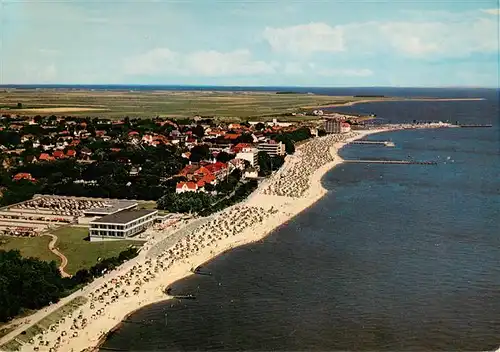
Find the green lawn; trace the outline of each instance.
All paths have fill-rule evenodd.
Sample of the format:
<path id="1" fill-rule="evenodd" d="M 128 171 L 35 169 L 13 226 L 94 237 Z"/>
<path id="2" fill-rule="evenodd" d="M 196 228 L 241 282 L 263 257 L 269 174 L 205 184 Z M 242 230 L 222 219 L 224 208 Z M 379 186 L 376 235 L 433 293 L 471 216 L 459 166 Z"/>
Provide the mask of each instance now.
<path id="1" fill-rule="evenodd" d="M 122 251 L 126 249 L 131 245 L 142 245 L 142 242 L 126 240 L 120 241 L 91 242 L 85 239 L 88 237 L 88 228 L 74 227 L 66 226 L 51 232 L 59 238 L 55 246 L 68 258 L 68 265 L 64 270 L 70 274 L 75 274 L 79 269 L 88 268 L 96 264 L 99 258 L 103 259 L 116 256 Z"/>
<path id="2" fill-rule="evenodd" d="M 155 210 L 157 205 L 155 201 L 138 201 L 138 207 L 136 208 L 140 209 Z"/>
<path id="3" fill-rule="evenodd" d="M 51 239 L 49 236 L 42 236 L 38 237 L 28 238 L 5 236 L 0 236 L 0 249 L 8 251 L 9 250 L 20 250 L 22 257 L 34 257 L 42 260 L 49 261 L 55 260 L 58 265 L 60 264 L 60 259 L 50 251 L 49 252 L 48 245 Z"/>

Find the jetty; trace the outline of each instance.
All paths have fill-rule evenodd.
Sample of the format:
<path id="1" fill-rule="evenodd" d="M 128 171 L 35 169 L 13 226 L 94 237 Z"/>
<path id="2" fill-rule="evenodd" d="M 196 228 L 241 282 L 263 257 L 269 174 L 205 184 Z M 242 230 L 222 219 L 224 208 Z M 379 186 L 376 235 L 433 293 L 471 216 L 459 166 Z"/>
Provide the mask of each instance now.
<path id="1" fill-rule="evenodd" d="M 459 124 L 458 126 L 462 128 L 489 128 L 494 126 L 491 124 Z"/>
<path id="2" fill-rule="evenodd" d="M 357 144 L 376 145 L 383 145 L 387 147 L 395 147 L 395 146 L 394 142 L 390 141 L 374 141 L 356 140 L 358 141 L 353 141 L 348 144 Z"/>
<path id="3" fill-rule="evenodd" d="M 403 160 L 377 160 L 355 159 L 344 159 L 345 164 L 346 163 L 368 163 L 389 164 L 411 165 L 436 165 L 439 164 L 435 161 L 425 161 Z"/>
<path id="4" fill-rule="evenodd" d="M 191 272 L 198 275 L 208 276 L 212 276 L 212 274 L 211 272 L 203 271 L 201 266 L 199 266 L 191 270 Z"/>
<path id="5" fill-rule="evenodd" d="M 172 294 L 172 288 L 170 288 L 170 287 L 165 290 L 165 294 L 166 294 L 172 297 L 172 298 L 179 299 L 189 299 L 193 300 L 197 297 L 191 294 L 186 294 L 178 295 Z"/>

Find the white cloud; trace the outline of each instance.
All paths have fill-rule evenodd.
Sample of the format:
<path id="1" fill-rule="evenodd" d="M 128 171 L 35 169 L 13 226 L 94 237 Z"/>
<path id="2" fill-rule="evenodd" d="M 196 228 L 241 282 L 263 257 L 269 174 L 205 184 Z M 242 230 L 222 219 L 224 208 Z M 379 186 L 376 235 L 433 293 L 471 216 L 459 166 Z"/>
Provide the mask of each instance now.
<path id="1" fill-rule="evenodd" d="M 125 60 L 124 65 L 125 73 L 132 75 L 145 75 L 166 74 L 182 76 L 190 76 L 197 75 L 206 77 L 271 74 L 275 72 L 276 64 L 253 59 L 250 52 L 245 49 L 237 50 L 225 53 L 212 50 L 210 51 L 198 51 L 186 54 L 182 54 L 172 51 L 167 48 L 156 48 L 144 54 L 129 58 Z"/>
<path id="2" fill-rule="evenodd" d="M 401 21 L 352 23 L 344 25 L 330 26 L 323 23 L 316 23 L 280 28 L 266 28 L 263 35 L 274 51 L 294 54 L 299 56 L 316 52 L 325 52 L 354 55 L 381 53 L 392 54 L 394 51 L 404 55 L 420 58 L 427 57 L 463 57 L 473 53 L 498 53 L 498 28 L 497 21 L 488 16 L 483 15 L 479 12 L 463 14 L 453 13 L 436 13 L 432 20 L 425 20 L 405 22 Z M 484 10 L 491 14 L 498 13 L 496 9 Z"/>
<path id="3" fill-rule="evenodd" d="M 374 72 L 369 69 L 321 69 L 317 71 L 319 75 L 331 77 L 365 77 L 372 76 Z"/>
<path id="4" fill-rule="evenodd" d="M 283 71 L 286 75 L 300 75 L 304 73 L 304 70 L 302 66 L 298 63 L 294 62 L 290 62 L 285 64 Z"/>
<path id="5" fill-rule="evenodd" d="M 423 22 L 419 23 L 411 22 L 394 22 L 382 24 L 378 26 L 378 30 L 382 38 L 385 38 L 393 48 L 402 53 L 411 56 L 422 57 L 429 56 L 452 57 L 459 57 L 466 56 L 472 53 L 490 52 L 494 52 L 498 50 L 498 44 L 496 32 L 498 33 L 497 24 L 492 20 L 484 18 L 478 18 L 471 21 L 446 23 L 440 22 Z"/>
<path id="6" fill-rule="evenodd" d="M 332 27 L 323 23 L 312 23 L 308 24 L 289 27 L 277 28 L 267 27 L 262 34 L 274 51 L 279 52 L 289 52 L 295 54 L 307 55 L 317 52 L 336 52 L 344 50 L 343 30 L 339 27 Z"/>
<path id="7" fill-rule="evenodd" d="M 481 11 L 484 13 L 492 15 L 500 15 L 500 8 L 494 8 L 492 9 L 482 9 Z"/>

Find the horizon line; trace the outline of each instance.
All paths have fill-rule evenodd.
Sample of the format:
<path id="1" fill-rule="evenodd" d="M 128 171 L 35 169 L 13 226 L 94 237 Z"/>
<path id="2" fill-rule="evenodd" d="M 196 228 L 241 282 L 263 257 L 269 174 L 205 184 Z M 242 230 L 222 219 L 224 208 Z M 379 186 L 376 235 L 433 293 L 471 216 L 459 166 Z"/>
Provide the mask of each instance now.
<path id="1" fill-rule="evenodd" d="M 12 83 L 0 84 L 0 88 L 20 87 L 24 87 L 28 86 L 33 87 L 49 87 L 72 86 L 76 87 L 81 86 L 119 87 L 188 87 L 227 88 L 297 88 L 302 89 L 306 88 L 323 89 L 331 89 L 354 88 L 358 89 L 375 88 L 386 88 L 409 89 L 481 89 L 500 89 L 500 87 L 484 86 L 457 86 L 453 85 L 447 86 L 312 86 L 290 85 L 219 85 L 197 84 L 151 84 L 129 83 L 57 83 L 22 83 L 20 84 Z"/>

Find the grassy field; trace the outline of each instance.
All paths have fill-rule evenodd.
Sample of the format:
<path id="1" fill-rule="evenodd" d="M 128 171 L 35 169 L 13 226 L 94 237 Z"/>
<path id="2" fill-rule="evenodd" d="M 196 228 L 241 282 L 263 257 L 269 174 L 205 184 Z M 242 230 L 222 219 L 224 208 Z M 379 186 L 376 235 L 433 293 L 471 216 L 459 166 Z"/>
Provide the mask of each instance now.
<path id="1" fill-rule="evenodd" d="M 131 117 L 190 117 L 198 115 L 245 120 L 250 119 L 267 119 L 287 113 L 302 111 L 306 108 L 310 110 L 315 106 L 323 106 L 333 104 L 338 104 L 367 99 L 360 97 L 341 97 L 306 94 L 284 94 L 245 92 L 210 92 L 154 91 L 102 91 L 68 90 L 48 90 L 0 90 L 0 112 L 27 115 L 47 114 L 114 118 Z M 21 109 L 16 108 L 18 103 L 23 104 Z M 382 100 L 388 98 L 377 98 Z"/>
<path id="2" fill-rule="evenodd" d="M 155 210 L 157 205 L 156 201 L 140 201 L 142 200 L 138 201 L 137 200 L 138 204 L 137 208 L 140 209 Z"/>
<path id="3" fill-rule="evenodd" d="M 142 245 L 142 241 L 129 241 L 131 240 L 117 241 L 93 242 L 85 240 L 88 236 L 88 229 L 80 227 L 71 227 L 63 227 L 51 232 L 59 238 L 55 246 L 68 258 L 68 264 L 64 271 L 70 274 L 74 274 L 80 269 L 85 268 L 89 268 L 98 262 L 98 257 L 103 259 L 116 256 L 122 251 L 126 249 L 131 245 Z"/>
<path id="4" fill-rule="evenodd" d="M 51 239 L 49 236 L 43 236 L 30 238 L 26 238 L 6 236 L 0 236 L 0 250 L 11 250 L 18 249 L 23 257 L 34 257 L 42 260 L 49 261 L 55 260 L 58 265 L 60 264 L 60 259 L 48 249 L 48 245 Z"/>
<path id="5" fill-rule="evenodd" d="M 0 347 L 1 350 L 12 351 L 16 351 L 20 349 L 22 343 L 28 343 L 33 337 L 42 332 L 49 329 L 51 325 L 56 323 L 71 313 L 87 302 L 87 299 L 84 297 L 77 297 L 52 313 L 29 328 L 24 331 L 24 333 L 17 336 L 13 339 Z"/>
<path id="6" fill-rule="evenodd" d="M 64 271 L 70 274 L 74 274 L 80 269 L 85 268 L 89 268 L 98 262 L 98 257 L 103 259 L 116 256 L 131 245 L 140 246 L 144 242 L 138 241 L 118 241 L 92 242 L 85 240 L 88 236 L 88 229 L 80 227 L 62 227 L 51 232 L 58 237 L 56 247 L 68 258 L 68 264 Z M 47 249 L 50 241 L 50 236 L 45 236 L 30 238 L 22 238 L 6 236 L 0 236 L 0 250 L 9 250 L 18 249 L 24 257 L 34 257 L 48 261 L 54 260 L 60 266 L 60 259 Z"/>

